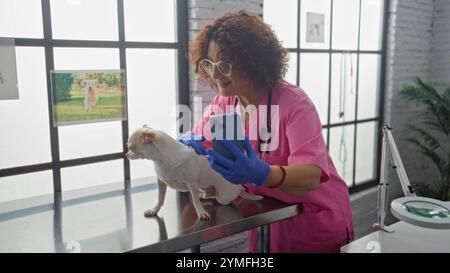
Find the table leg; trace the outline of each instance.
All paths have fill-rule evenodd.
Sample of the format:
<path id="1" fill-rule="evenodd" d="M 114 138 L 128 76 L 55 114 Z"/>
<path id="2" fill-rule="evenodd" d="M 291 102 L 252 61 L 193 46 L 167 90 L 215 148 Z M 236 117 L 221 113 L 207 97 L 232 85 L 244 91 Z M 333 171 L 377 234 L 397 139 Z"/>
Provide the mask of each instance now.
<path id="1" fill-rule="evenodd" d="M 270 251 L 270 235 L 269 237 L 270 231 L 270 225 L 266 224 L 268 225 L 263 225 L 258 227 L 258 252 L 261 253 L 269 253 Z"/>
<path id="2" fill-rule="evenodd" d="M 200 253 L 200 245 L 196 245 L 190 248 L 191 249 L 191 253 Z"/>

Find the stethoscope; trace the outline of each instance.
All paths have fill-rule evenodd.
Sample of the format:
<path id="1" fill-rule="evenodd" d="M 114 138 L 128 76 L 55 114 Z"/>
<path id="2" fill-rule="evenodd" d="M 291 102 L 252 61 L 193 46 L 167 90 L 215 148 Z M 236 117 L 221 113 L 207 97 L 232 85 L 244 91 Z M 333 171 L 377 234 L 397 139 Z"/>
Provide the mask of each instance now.
<path id="1" fill-rule="evenodd" d="M 261 127 L 258 131 L 258 150 L 260 159 L 263 159 L 263 153 L 264 151 L 265 157 L 265 162 L 267 163 L 270 151 L 271 150 L 266 147 L 271 145 L 271 136 L 266 140 L 262 140 L 260 136 L 260 130 L 262 129 Z M 266 118 L 267 134 L 271 134 L 271 111 L 272 93 L 272 89 L 270 89 L 268 95 L 267 107 Z M 238 103 L 238 99 L 239 98 L 235 97 L 234 106 L 234 110 L 236 114 L 236 108 Z M 267 148 L 263 151 L 262 151 L 262 145 L 263 145 Z"/>

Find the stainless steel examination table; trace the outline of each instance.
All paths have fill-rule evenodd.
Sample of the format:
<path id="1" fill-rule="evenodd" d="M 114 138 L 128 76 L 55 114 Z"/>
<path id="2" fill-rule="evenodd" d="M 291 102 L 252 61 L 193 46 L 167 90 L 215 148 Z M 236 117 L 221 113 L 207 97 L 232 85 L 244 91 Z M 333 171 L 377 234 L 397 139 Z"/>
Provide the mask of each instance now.
<path id="1" fill-rule="evenodd" d="M 235 200 L 231 205 L 223 206 L 211 201 L 203 201 L 205 208 L 212 216 L 212 221 L 199 221 L 188 194 L 180 194 L 168 188 L 165 203 L 157 217 L 147 219 L 143 215 L 144 211 L 154 206 L 157 201 L 156 185 L 149 179 L 132 182 L 130 187 L 125 187 L 123 182 L 84 189 L 8 202 L 0 203 L 0 252 L 173 252 L 191 248 L 198 250 L 200 244 L 254 228 L 260 228 L 260 251 L 265 252 L 268 248 L 267 224 L 298 215 L 302 210 L 301 204 L 286 204 L 267 197 L 260 201 Z"/>

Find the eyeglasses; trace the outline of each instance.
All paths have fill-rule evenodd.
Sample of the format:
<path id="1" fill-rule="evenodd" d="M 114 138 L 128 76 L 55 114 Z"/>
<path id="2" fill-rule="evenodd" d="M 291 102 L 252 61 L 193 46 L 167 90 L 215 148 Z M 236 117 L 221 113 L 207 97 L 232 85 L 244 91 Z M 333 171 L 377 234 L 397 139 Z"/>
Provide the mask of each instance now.
<path id="1" fill-rule="evenodd" d="M 214 67 L 218 66 L 217 67 L 218 71 L 223 75 L 227 77 L 231 76 L 232 64 L 222 61 L 220 61 L 216 63 L 208 59 L 203 59 L 200 61 L 202 66 L 205 71 L 206 72 L 212 77 L 214 73 Z"/>

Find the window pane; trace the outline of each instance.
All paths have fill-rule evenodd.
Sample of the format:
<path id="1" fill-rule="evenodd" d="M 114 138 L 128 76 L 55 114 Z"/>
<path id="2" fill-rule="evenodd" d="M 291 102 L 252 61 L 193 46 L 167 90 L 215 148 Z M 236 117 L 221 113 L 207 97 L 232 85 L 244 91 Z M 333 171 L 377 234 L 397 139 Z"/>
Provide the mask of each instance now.
<path id="1" fill-rule="evenodd" d="M 176 50 L 166 49 L 127 49 L 127 66 L 128 76 L 127 80 L 128 86 L 128 92 L 129 126 L 130 134 L 145 124 L 155 129 L 161 130 L 174 137 L 176 136 L 175 119 L 176 91 Z M 154 176 L 153 165 L 152 161 L 143 160 L 134 160 L 130 162 L 131 170 L 131 179 Z"/>
<path id="2" fill-rule="evenodd" d="M 4 177 L 0 178 L 0 203 L 14 200 L 27 198 L 42 195 L 53 193 L 53 178 L 52 171 L 44 171 L 42 172 L 32 173 L 20 175 Z"/>
<path id="3" fill-rule="evenodd" d="M 357 54 L 338 54 L 332 54 L 332 58 L 331 75 L 332 79 L 331 84 L 331 124 L 355 120 L 355 110 L 356 90 Z"/>
<path id="4" fill-rule="evenodd" d="M 323 125 L 327 123 L 328 101 L 328 93 L 329 85 L 328 87 L 329 73 L 329 54 L 317 53 L 306 53 L 300 55 L 300 86 L 308 95 L 313 102 L 319 114 L 320 119 Z"/>
<path id="5" fill-rule="evenodd" d="M 284 78 L 287 81 L 292 84 L 297 85 L 297 53 L 288 53 L 289 59 L 289 65 L 288 70 Z"/>
<path id="6" fill-rule="evenodd" d="M 330 27 L 330 20 L 331 0 L 303 0 L 301 1 L 300 40 L 300 48 L 323 49 L 329 49 Z M 308 37 L 312 38 L 319 37 L 323 38 L 323 41 L 319 42 L 307 42 Z M 308 19 L 308 13 L 310 14 Z M 318 17 L 321 20 L 317 20 Z"/>
<path id="7" fill-rule="evenodd" d="M 361 20 L 360 43 L 360 50 L 380 50 L 381 48 L 382 35 L 383 11 L 383 0 L 361 0 Z"/>
<path id="8" fill-rule="evenodd" d="M 356 157 L 356 170 L 355 183 L 360 184 L 367 181 L 375 178 L 376 174 L 376 168 L 375 168 L 377 153 L 377 148 L 376 144 L 377 140 L 377 135 L 378 126 L 376 122 L 369 122 L 367 123 L 358 124 L 357 130 Z"/>
<path id="9" fill-rule="evenodd" d="M 282 41 L 283 46 L 287 48 L 297 48 L 297 20 L 298 0 L 283 0 L 283 4 L 281 5 L 279 0 L 264 0 L 263 7 L 263 13 L 264 21 L 270 25 L 271 25 L 277 36 L 280 41 Z"/>
<path id="10" fill-rule="evenodd" d="M 68 126 L 59 127 L 60 156 L 61 160 L 65 160 L 99 155 L 123 152 L 122 141 L 122 129 L 120 121 L 113 121 L 115 122 L 110 122 L 87 124 Z"/>
<path id="11" fill-rule="evenodd" d="M 354 142 L 354 125 L 348 125 L 346 126 L 334 127 L 330 129 L 330 154 L 333 160 L 335 167 L 342 179 L 346 182 L 348 186 L 352 186 L 353 174 L 353 164 Z"/>
<path id="12" fill-rule="evenodd" d="M 0 168 L 6 168 L 47 162 L 51 162 L 51 151 L 48 112 L 47 90 L 45 66 L 45 54 L 43 48 L 29 47 L 16 47 L 16 53 L 18 80 L 18 86 L 20 94 L 20 100 L 0 100 L 0 126 L 1 130 L 0 153 Z"/>
<path id="13" fill-rule="evenodd" d="M 358 99 L 358 120 L 377 117 L 378 113 L 378 105 L 379 97 L 378 92 L 379 86 L 380 64 L 380 55 L 376 54 L 361 54 L 359 64 L 359 76 Z"/>
<path id="14" fill-rule="evenodd" d="M 41 0 L 0 0 L 0 37 L 35 38 L 43 38 L 43 27 L 41 3 Z"/>
<path id="15" fill-rule="evenodd" d="M 60 155 L 62 160 L 120 152 L 123 152 L 122 143 L 122 129 L 120 120 L 112 122 L 107 122 L 59 127 Z M 54 48 L 54 60 L 56 70 L 79 70 L 90 69 L 94 70 L 111 69 L 120 69 L 119 53 L 119 49 L 75 48 Z"/>
<path id="16" fill-rule="evenodd" d="M 123 181 L 124 180 L 123 165 L 123 160 L 117 160 L 85 165 L 78 166 L 66 168 L 61 168 L 61 175 L 62 191 L 69 191 L 71 190 L 92 187 L 105 184 Z"/>
<path id="17" fill-rule="evenodd" d="M 134 0 L 132 1 L 124 1 L 125 33 L 125 37 L 127 41 L 137 41 L 160 42 L 176 42 L 176 21 L 175 17 L 176 13 L 175 4 L 175 0 Z"/>
<path id="18" fill-rule="evenodd" d="M 332 47 L 333 49 L 356 50 L 358 45 L 358 41 L 359 9 L 359 0 L 333 0 L 333 14 Z"/>
<path id="19" fill-rule="evenodd" d="M 119 49 L 107 48 L 54 48 L 54 64 L 55 70 L 91 70 L 114 69 L 120 69 Z"/>
<path id="20" fill-rule="evenodd" d="M 328 130 L 329 129 L 324 128 L 326 129 L 322 129 L 322 134 L 325 142 L 327 146 L 329 146 L 327 142 Z"/>
<path id="21" fill-rule="evenodd" d="M 67 0 L 63 1 L 59 0 L 50 0 L 53 37 L 55 39 L 97 40 L 118 40 L 118 25 L 117 4 L 116 0 Z"/>

